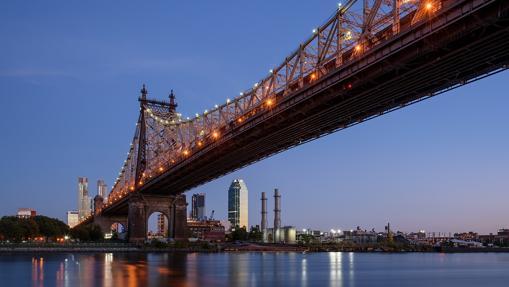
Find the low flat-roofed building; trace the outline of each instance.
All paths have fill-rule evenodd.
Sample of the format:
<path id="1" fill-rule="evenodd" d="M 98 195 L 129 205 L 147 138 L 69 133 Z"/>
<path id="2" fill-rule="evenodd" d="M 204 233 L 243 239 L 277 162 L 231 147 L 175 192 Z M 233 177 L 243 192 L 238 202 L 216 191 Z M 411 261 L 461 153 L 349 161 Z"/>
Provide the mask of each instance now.
<path id="1" fill-rule="evenodd" d="M 36 211 L 34 209 L 28 208 L 18 208 L 17 215 L 18 218 L 28 218 L 35 217 L 36 215 Z"/>
<path id="2" fill-rule="evenodd" d="M 225 241 L 225 228 L 220 221 L 216 220 L 204 220 L 200 221 L 194 220 L 188 220 L 187 225 L 190 233 L 190 237 L 198 238 L 198 239 L 206 241 Z"/>
<path id="3" fill-rule="evenodd" d="M 378 241 L 378 235 L 374 230 L 370 231 L 362 230 L 358 226 L 357 229 L 343 232 L 344 240 L 344 241 L 351 242 L 358 244 L 362 244 L 375 243 Z"/>

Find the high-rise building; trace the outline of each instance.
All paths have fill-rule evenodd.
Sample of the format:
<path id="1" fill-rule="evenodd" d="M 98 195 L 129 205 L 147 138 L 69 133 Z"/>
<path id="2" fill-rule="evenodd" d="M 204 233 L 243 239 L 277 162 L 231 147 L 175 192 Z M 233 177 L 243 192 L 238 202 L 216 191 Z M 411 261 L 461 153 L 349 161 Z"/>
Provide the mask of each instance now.
<path id="1" fill-rule="evenodd" d="M 85 177 L 79 177 L 78 180 L 78 205 L 79 221 L 81 221 L 91 214 L 91 199 L 88 192 L 88 179 Z"/>
<path id="2" fill-rule="evenodd" d="M 165 215 L 161 213 L 160 212 L 157 216 L 157 235 L 160 236 L 166 237 L 168 234 L 168 220 L 167 220 Z"/>
<path id="3" fill-rule="evenodd" d="M 107 186 L 104 181 L 105 180 L 99 179 L 97 182 L 97 195 L 101 196 L 103 199 L 103 201 L 106 201 L 107 199 Z"/>
<path id="4" fill-rule="evenodd" d="M 228 219 L 230 223 L 232 228 L 239 227 L 243 227 L 248 228 L 248 190 L 246 185 L 242 179 L 235 179 L 231 184 L 228 193 Z"/>
<path id="5" fill-rule="evenodd" d="M 192 199 L 192 201 L 191 218 L 195 220 L 204 220 L 206 212 L 205 207 L 205 194 L 203 193 L 199 193 L 197 194 L 193 194 Z"/>
<path id="6" fill-rule="evenodd" d="M 72 211 L 68 211 L 67 214 L 67 223 L 70 228 L 72 228 L 78 224 L 79 222 L 79 215 L 78 211 L 74 211 L 76 210 Z"/>

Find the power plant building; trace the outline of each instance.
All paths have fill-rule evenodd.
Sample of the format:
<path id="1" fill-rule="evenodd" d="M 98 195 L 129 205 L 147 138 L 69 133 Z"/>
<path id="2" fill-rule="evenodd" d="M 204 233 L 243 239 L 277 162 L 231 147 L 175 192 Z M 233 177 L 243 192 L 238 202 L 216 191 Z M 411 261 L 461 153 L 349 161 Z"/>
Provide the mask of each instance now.
<path id="1" fill-rule="evenodd" d="M 249 227 L 248 222 L 248 191 L 247 187 L 245 183 L 242 179 L 235 179 L 231 184 L 228 193 L 228 220 L 230 223 L 232 228 L 239 227 L 245 227 L 246 229 Z"/>
<path id="2" fill-rule="evenodd" d="M 283 241 L 283 236 L 284 236 L 281 232 L 281 196 L 279 193 L 278 189 L 274 189 L 274 216 L 273 237 L 273 241 L 275 242 L 279 242 Z"/>
<path id="3" fill-rule="evenodd" d="M 262 201 L 261 220 L 261 231 L 263 235 L 262 239 L 264 243 L 268 241 L 267 236 L 267 200 L 265 192 L 262 192 L 261 201 Z"/>
<path id="4" fill-rule="evenodd" d="M 296 228 L 292 226 L 281 227 L 281 195 L 278 189 L 274 189 L 274 224 L 273 228 L 268 228 L 267 223 L 267 200 L 266 193 L 262 191 L 261 200 L 261 208 L 262 206 L 261 215 L 261 230 L 263 233 L 263 242 L 283 243 L 288 244 L 296 244 Z"/>

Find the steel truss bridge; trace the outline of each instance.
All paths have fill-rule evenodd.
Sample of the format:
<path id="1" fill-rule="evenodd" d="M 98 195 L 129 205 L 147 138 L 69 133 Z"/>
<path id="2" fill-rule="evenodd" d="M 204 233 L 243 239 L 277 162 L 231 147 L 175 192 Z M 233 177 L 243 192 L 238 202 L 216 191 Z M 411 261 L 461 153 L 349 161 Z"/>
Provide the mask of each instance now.
<path id="1" fill-rule="evenodd" d="M 201 184 L 285 150 L 428 98 L 506 69 L 509 62 L 509 1 L 498 0 L 365 0 L 354 5 L 356 0 L 352 0 L 337 9 L 336 13 L 321 26 L 314 29 L 311 37 L 249 89 L 217 106 L 189 118 L 177 113 L 173 91 L 168 101 L 148 99 L 146 87 L 141 90 L 139 118 L 129 151 L 106 203 L 96 207 L 95 216 L 121 215 L 130 213 L 129 200 L 135 195 L 175 196 Z M 83 223 L 95 220 L 93 215 Z"/>

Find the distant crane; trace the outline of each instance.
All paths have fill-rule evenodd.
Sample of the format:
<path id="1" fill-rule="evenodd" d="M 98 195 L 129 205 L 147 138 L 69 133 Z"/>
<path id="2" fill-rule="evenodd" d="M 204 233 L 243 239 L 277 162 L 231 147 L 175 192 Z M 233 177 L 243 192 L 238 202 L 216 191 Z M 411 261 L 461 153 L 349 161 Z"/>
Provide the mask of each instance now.
<path id="1" fill-rule="evenodd" d="M 213 218 L 215 210 L 212 210 L 211 214 L 210 215 L 209 220 L 213 220 Z"/>

